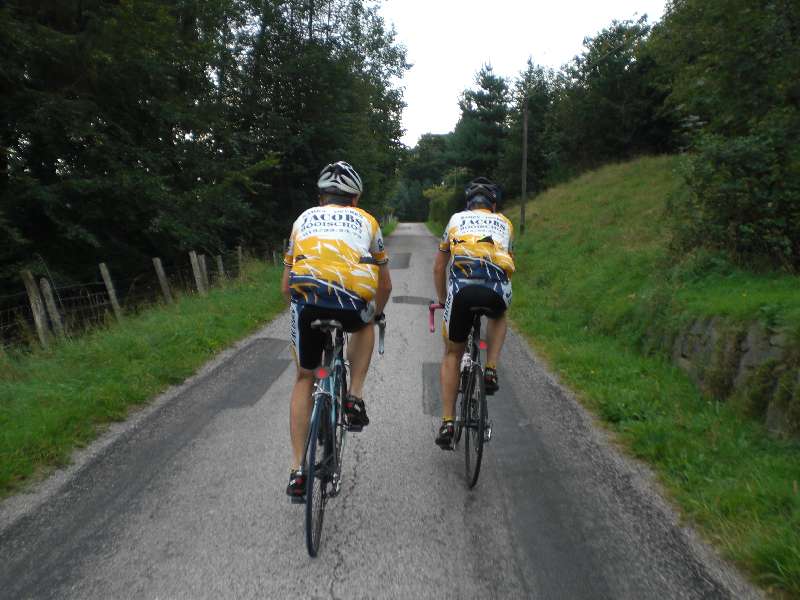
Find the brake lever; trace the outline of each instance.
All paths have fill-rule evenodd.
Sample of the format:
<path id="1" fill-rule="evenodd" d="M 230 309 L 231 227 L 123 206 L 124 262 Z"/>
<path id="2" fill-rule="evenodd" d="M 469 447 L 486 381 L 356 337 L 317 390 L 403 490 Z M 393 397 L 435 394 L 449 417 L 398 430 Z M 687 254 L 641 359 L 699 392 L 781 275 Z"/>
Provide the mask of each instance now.
<path id="1" fill-rule="evenodd" d="M 379 330 L 379 355 L 383 356 L 384 352 L 384 343 L 386 324 L 386 318 L 385 314 L 382 314 L 379 319 L 376 320 Z"/>

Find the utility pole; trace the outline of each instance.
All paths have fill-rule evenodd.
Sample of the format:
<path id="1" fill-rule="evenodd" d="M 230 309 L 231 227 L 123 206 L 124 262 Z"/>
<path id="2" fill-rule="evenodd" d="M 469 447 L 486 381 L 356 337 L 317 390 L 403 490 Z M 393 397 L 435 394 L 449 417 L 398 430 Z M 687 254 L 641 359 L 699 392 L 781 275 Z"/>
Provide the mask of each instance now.
<path id="1" fill-rule="evenodd" d="M 525 206 L 527 198 L 527 154 L 528 132 L 528 95 L 526 89 L 524 94 L 523 111 L 523 125 L 522 156 L 521 179 L 521 193 L 520 216 L 520 235 L 524 234 L 525 228 Z"/>

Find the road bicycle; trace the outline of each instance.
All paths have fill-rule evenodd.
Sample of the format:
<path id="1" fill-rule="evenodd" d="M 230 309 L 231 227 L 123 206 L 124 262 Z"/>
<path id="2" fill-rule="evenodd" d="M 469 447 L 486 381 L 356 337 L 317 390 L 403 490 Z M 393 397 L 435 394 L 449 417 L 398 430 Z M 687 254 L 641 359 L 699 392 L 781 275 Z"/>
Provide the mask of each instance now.
<path id="1" fill-rule="evenodd" d="M 481 350 L 486 350 L 486 342 L 481 339 L 481 319 L 494 311 L 486 307 L 472 307 L 473 321 L 464 352 L 461 359 L 458 394 L 456 400 L 454 423 L 453 450 L 457 447 L 464 433 L 465 474 L 468 487 L 472 488 L 476 485 L 480 472 L 484 446 L 491 440 L 492 428 L 488 415 Z M 432 301 L 429 305 L 429 331 L 434 332 L 434 312 L 445 307 Z"/>
<path id="2" fill-rule="evenodd" d="M 348 428 L 342 407 L 347 393 L 347 373 L 348 365 L 345 359 L 346 336 L 340 322 L 332 319 L 319 319 L 311 322 L 311 328 L 322 331 L 325 335 L 325 341 L 322 365 L 315 370 L 315 387 L 308 435 L 305 445 L 303 470 L 306 474 L 305 513 L 305 539 L 308 552 L 311 557 L 316 557 L 319 552 L 326 502 L 340 493 L 342 484 L 342 465 L 346 436 Z M 385 316 L 377 321 L 379 329 L 379 354 L 384 354 Z"/>

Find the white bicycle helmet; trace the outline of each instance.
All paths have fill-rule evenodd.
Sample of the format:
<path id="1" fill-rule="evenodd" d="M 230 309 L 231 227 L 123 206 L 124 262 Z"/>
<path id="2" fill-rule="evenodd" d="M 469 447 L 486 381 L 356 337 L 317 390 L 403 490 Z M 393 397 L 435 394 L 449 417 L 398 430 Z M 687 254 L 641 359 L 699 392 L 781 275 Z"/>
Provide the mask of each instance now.
<path id="1" fill-rule="evenodd" d="M 326 192 L 336 194 L 342 194 L 352 196 L 360 195 L 363 190 L 363 184 L 361 178 L 355 170 L 349 163 L 342 161 L 329 164 L 322 169 L 317 184 L 320 192 Z"/>

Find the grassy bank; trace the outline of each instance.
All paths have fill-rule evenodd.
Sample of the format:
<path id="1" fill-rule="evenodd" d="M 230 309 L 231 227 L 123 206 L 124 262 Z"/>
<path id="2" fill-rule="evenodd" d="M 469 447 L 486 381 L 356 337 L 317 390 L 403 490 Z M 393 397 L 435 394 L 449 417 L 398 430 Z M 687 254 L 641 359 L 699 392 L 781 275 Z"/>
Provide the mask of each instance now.
<path id="1" fill-rule="evenodd" d="M 71 451 L 93 440 L 103 424 L 124 419 L 132 407 L 145 403 L 167 387 L 181 382 L 217 353 L 254 330 L 283 309 L 284 302 L 279 290 L 280 269 L 257 263 L 249 263 L 243 279 L 212 290 L 207 297 L 184 296 L 173 306 L 156 306 L 138 315 L 126 317 L 123 322 L 59 344 L 50 351 L 13 356 L 0 354 L 0 496 L 9 494 L 35 475 L 68 462 Z"/>
<path id="2" fill-rule="evenodd" d="M 383 236 L 385 237 L 391 234 L 396 228 L 399 222 L 397 218 L 393 216 L 390 216 L 386 218 L 381 226 L 381 231 Z"/>
<path id="3" fill-rule="evenodd" d="M 794 276 L 748 273 L 713 255 L 701 254 L 675 259 L 667 250 L 668 232 L 662 223 L 668 197 L 681 191 L 674 170 L 677 158 L 660 157 L 607 167 L 550 190 L 527 205 L 528 231 L 517 243 L 512 317 L 518 327 L 592 410 L 610 426 L 633 455 L 649 461 L 686 516 L 699 526 L 701 532 L 766 589 L 800 597 L 800 443 L 771 439 L 762 426 L 736 413 L 731 407 L 702 396 L 684 374 L 659 355 L 645 356 L 640 350 L 648 329 L 667 329 L 696 316 L 721 315 L 744 321 L 760 318 L 792 328 L 800 328 L 800 279 Z"/>
<path id="4" fill-rule="evenodd" d="M 433 221 L 428 220 L 425 224 L 428 229 L 432 234 L 438 238 L 441 237 L 442 234 L 446 225 L 447 224 L 440 224 Z"/>

